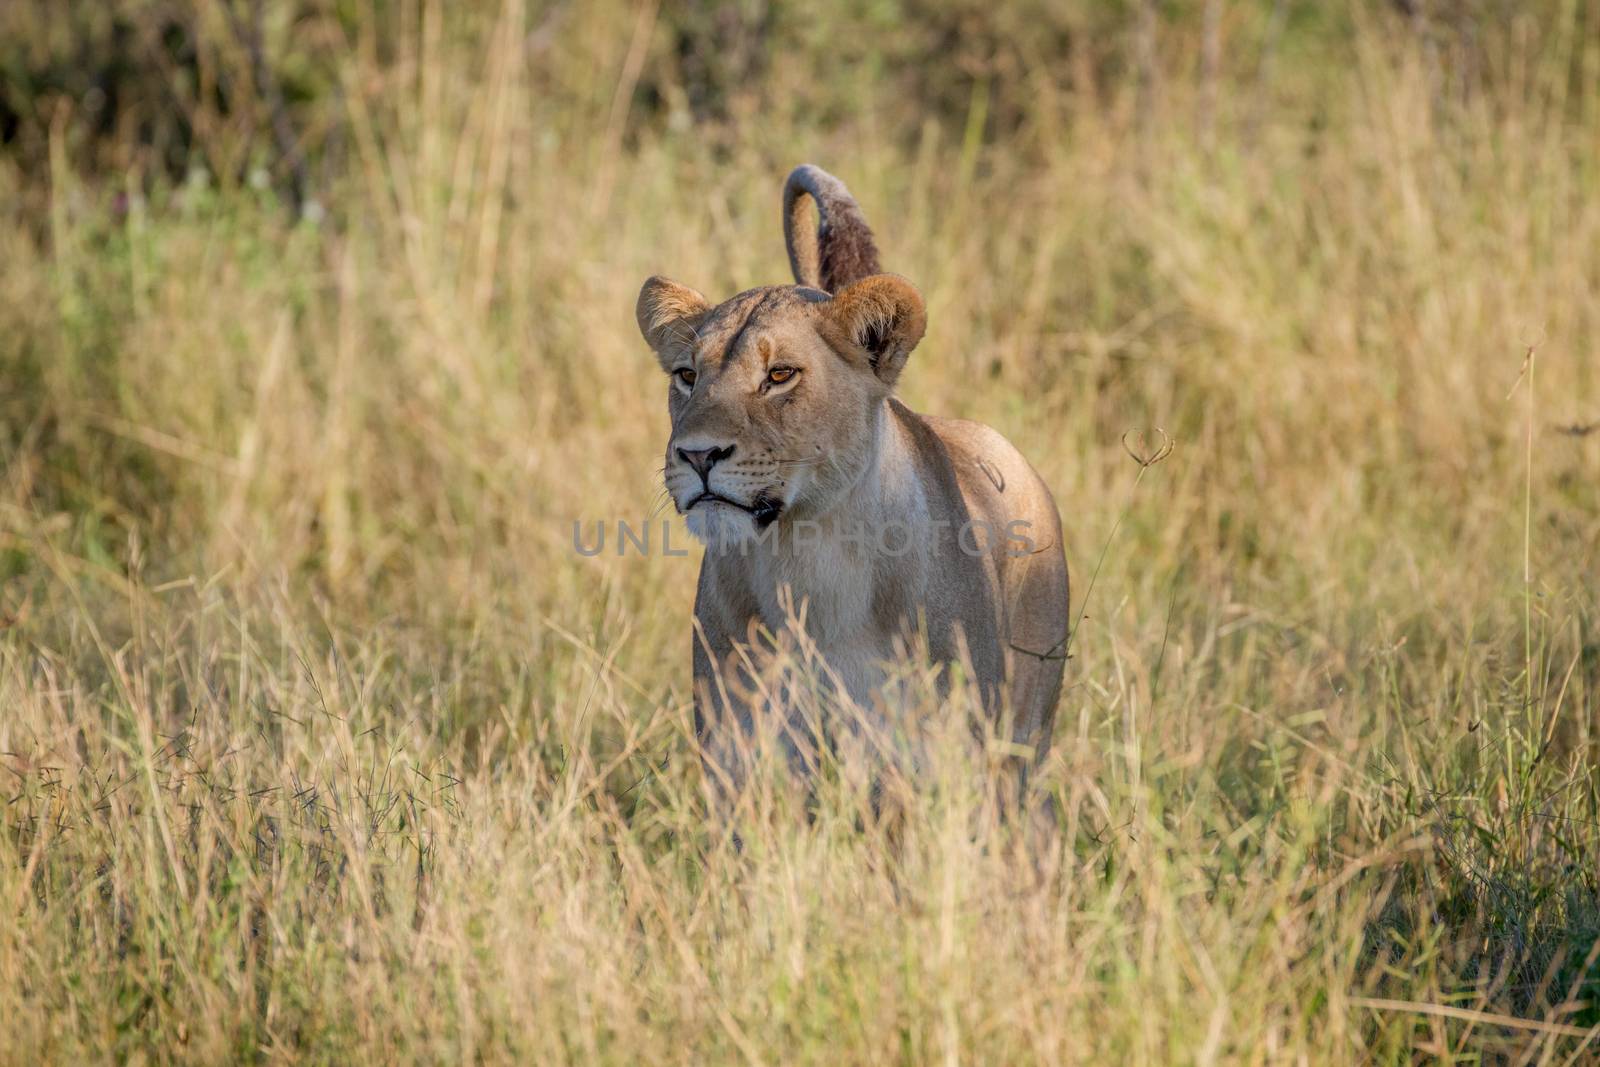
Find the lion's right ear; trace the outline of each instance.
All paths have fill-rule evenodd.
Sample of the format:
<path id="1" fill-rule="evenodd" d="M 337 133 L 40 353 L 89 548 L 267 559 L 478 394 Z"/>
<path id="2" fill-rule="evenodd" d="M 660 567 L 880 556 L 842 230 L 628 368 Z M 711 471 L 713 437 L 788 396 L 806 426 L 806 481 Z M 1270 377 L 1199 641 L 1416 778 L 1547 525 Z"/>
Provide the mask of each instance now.
<path id="1" fill-rule="evenodd" d="M 821 306 L 822 333 L 840 351 L 861 353 L 874 375 L 891 388 L 903 369 L 910 353 L 921 339 L 926 327 L 926 309 L 922 296 L 911 283 L 898 275 L 880 274 L 863 279 L 847 287 Z"/>
<path id="2" fill-rule="evenodd" d="M 646 281 L 641 289 L 636 306 L 636 315 L 639 328 L 646 342 L 656 354 L 664 369 L 671 369 L 678 355 L 693 344 L 697 330 L 710 308 L 708 301 L 697 291 L 660 276 L 653 276 Z"/>

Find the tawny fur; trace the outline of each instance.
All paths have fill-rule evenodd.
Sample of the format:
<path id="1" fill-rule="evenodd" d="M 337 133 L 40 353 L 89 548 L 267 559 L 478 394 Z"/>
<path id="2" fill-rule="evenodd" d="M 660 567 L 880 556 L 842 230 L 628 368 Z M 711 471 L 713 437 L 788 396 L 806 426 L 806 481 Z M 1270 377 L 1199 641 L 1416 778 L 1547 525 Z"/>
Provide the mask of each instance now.
<path id="1" fill-rule="evenodd" d="M 698 725 L 719 774 L 739 778 L 737 752 L 762 709 L 790 714 L 763 695 L 758 675 L 764 646 L 808 647 L 820 654 L 829 685 L 866 715 L 893 717 L 894 694 L 885 690 L 886 664 L 919 650 L 937 664 L 966 663 L 989 715 L 1009 715 L 1012 739 L 1040 757 L 1048 745 L 1061 684 L 1068 627 L 1068 580 L 1058 513 L 1050 491 L 1025 459 L 998 432 L 977 423 L 919 415 L 892 397 L 892 388 L 926 325 L 924 303 L 915 288 L 900 276 L 854 272 L 878 261 L 869 230 L 842 184 L 816 168 L 801 167 L 789 178 L 784 216 L 799 285 L 753 289 L 714 306 L 693 290 L 658 277 L 645 282 L 636 308 L 641 331 L 668 373 L 672 433 L 666 451 L 665 485 L 695 535 L 708 544 L 696 597 L 693 663 Z M 793 188 L 820 198 L 824 224 L 796 255 Z M 911 535 L 864 544 L 860 532 L 901 529 Z M 790 723 L 792 737 L 806 733 L 807 724 Z M 979 544 L 973 529 L 998 533 Z"/>

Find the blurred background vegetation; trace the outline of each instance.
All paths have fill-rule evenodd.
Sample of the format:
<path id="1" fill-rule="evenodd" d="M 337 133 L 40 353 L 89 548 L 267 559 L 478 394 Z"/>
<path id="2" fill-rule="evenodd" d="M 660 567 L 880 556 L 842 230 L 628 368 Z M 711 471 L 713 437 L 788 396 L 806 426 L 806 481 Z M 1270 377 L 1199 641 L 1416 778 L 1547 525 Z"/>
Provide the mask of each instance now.
<path id="1" fill-rule="evenodd" d="M 1411 1062 L 1417 1055 L 1581 1062 L 1600 1019 L 1600 730 L 1600 5 L 1590 0 L 951 0 L 447 3 L 443 0 L 3 0 L 0 25 L 0 929 L 0 1060 L 361 1060 Z M 1047 774 L 1061 831 L 1040 859 L 1018 860 L 954 778 L 916 802 L 900 839 L 873 833 L 860 797 L 825 789 L 808 820 L 767 797 L 736 851 L 705 826 L 686 723 L 694 559 L 574 554 L 572 523 L 644 519 L 656 504 L 666 387 L 632 324 L 637 285 L 660 271 L 718 297 L 786 278 L 778 205 L 783 174 L 805 160 L 841 175 L 878 231 L 885 261 L 926 293 L 931 327 L 901 385 L 917 409 L 987 420 L 1018 444 L 1058 494 L 1081 627 Z M 1178 446 L 1139 482 L 1122 438 L 1158 427 Z"/>
<path id="2" fill-rule="evenodd" d="M 613 133 L 629 142 L 692 130 L 711 150 L 750 150 L 756 127 L 826 129 L 870 119 L 890 143 L 912 148 L 932 123 L 994 145 L 1041 147 L 1081 121 L 1130 122 L 1177 104 L 1191 108 L 1195 134 L 1207 138 L 1240 113 L 1321 128 L 1349 103 L 1338 99 L 1358 33 L 1374 32 L 1420 54 L 1435 107 L 1461 106 L 1482 95 L 1536 93 L 1575 121 L 1593 108 L 1594 18 L 1582 2 L 1516 3 L 1511 0 L 1401 0 L 1371 5 L 1207 0 L 1021 0 L 1005 4 L 892 0 L 856 5 L 813 5 L 774 0 L 714 0 L 708 3 L 632 9 L 604 4 L 524 4 L 518 8 L 519 80 L 539 103 L 576 121 L 615 118 Z M 24 185 L 46 181 L 55 135 L 64 165 L 122 186 L 131 174 L 145 193 L 205 175 L 226 190 L 266 184 L 288 197 L 328 196 L 350 161 L 352 96 L 370 108 L 416 59 L 422 20 L 459 43 L 492 31 L 504 14 L 495 5 L 467 5 L 435 15 L 400 0 L 349 2 L 118 0 L 65 7 L 40 0 L 7 4 L 0 67 L 0 141 Z M 606 91 L 614 74 L 626 75 L 627 100 Z"/>
<path id="3" fill-rule="evenodd" d="M 616 249 L 692 221 L 655 189 L 639 189 L 638 170 L 666 167 L 683 185 L 707 184 L 724 236 L 769 189 L 729 190 L 751 174 L 776 175 L 801 157 L 831 163 L 867 192 L 882 191 L 882 222 L 941 253 L 971 251 L 1015 284 L 1048 284 L 1026 298 L 1044 393 L 1073 365 L 1038 349 L 1136 323 L 1144 339 L 1185 343 L 1219 323 L 1215 303 L 1183 289 L 1208 285 L 1161 223 L 1240 230 L 1249 240 L 1287 242 L 1322 268 L 1363 271 L 1364 301 L 1406 306 L 1468 253 L 1482 263 L 1515 239 L 1537 261 L 1576 237 L 1563 214 L 1591 192 L 1600 36 L 1591 4 L 1397 0 L 1390 4 L 1020 1 L 1006 4 L 898 1 L 834 6 L 747 0 L 637 9 L 618 5 L 113 0 L 95 5 L 13 0 L 0 12 L 0 164 L 13 266 L 2 360 L 10 388 L 2 427 L 11 446 L 63 475 L 30 477 L 30 491 L 101 511 L 114 500 L 129 515 L 164 509 L 163 462 L 140 444 L 81 429 L 90 417 L 124 417 L 150 429 L 138 394 L 159 379 L 130 383 L 117 370 L 185 240 L 221 223 L 304 324 L 309 303 L 333 293 L 329 250 L 368 247 L 427 263 L 427 278 L 412 274 L 411 287 L 443 286 L 469 295 L 473 325 L 498 327 L 560 301 L 580 273 L 628 262 Z M 1064 232 L 1055 240 L 984 249 L 972 192 L 1012 197 L 1016 214 Z M 1363 182 L 1382 182 L 1416 239 L 1408 252 L 1370 231 Z M 771 243 L 739 253 L 713 279 L 731 289 L 770 279 Z M 503 268 L 553 227 L 573 239 L 541 260 L 548 287 Z M 1555 293 L 1524 305 L 1514 328 L 1521 340 L 1549 327 L 1543 306 Z M 1497 210 L 1496 196 L 1523 199 L 1515 233 Z M 1441 275 L 1386 278 L 1374 261 Z M 1380 372 L 1392 392 L 1403 384 L 1405 359 Z M 1261 286 L 1242 300 L 1308 299 Z M 1274 287 L 1313 288 L 1312 274 L 1275 278 Z M 248 393 L 248 360 L 222 377 Z M 1587 344 L 1591 324 L 1581 312 L 1570 343 Z M 1279 341 L 1314 348 L 1287 322 Z M 1123 379 L 1129 367 L 1118 359 L 1096 372 Z M 128 494 L 84 500 L 132 478 Z M 1017 276 L 1015 256 L 1036 261 L 1026 280 Z"/>

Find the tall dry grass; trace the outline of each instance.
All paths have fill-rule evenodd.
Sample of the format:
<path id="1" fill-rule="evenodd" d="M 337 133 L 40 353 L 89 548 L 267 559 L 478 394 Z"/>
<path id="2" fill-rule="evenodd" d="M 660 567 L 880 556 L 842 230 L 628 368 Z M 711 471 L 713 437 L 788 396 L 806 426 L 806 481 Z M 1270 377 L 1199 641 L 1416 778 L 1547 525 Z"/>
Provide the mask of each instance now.
<path id="1" fill-rule="evenodd" d="M 267 46 L 321 56 L 329 95 L 295 115 L 316 165 L 298 217 L 282 163 L 194 96 L 190 169 L 174 181 L 128 141 L 106 163 L 69 95 L 0 164 L 0 579 L 0 1061 L 771 1062 L 1584 1062 L 1600 1047 L 1597 740 L 1600 494 L 1600 332 L 1600 10 L 1576 1 L 1452 22 L 1362 6 L 962 7 L 956 36 L 938 35 L 937 4 L 773 15 L 774 49 L 746 52 L 655 4 L 526 5 L 459 8 L 427 1 L 266 20 Z M 802 159 L 843 175 L 878 230 L 886 264 L 922 286 L 931 326 L 903 381 L 914 408 L 987 420 L 1023 448 L 1058 495 L 1083 614 L 1042 788 L 1055 797 L 1051 830 L 995 818 L 978 753 L 943 744 L 894 832 L 881 825 L 848 764 L 829 769 L 809 806 L 774 770 L 730 829 L 707 817 L 686 707 L 694 558 L 575 553 L 572 523 L 644 519 L 656 491 L 665 387 L 631 323 L 636 285 L 658 270 L 717 295 L 784 279 L 777 183 Z M 1120 441 L 1157 426 L 1177 448 L 1143 475 Z M 224 7 L 193 4 L 200 40 L 230 41 Z M 962 709 L 928 699 L 920 710 L 949 725 Z M 219 44 L 218 70 L 249 56 Z"/>

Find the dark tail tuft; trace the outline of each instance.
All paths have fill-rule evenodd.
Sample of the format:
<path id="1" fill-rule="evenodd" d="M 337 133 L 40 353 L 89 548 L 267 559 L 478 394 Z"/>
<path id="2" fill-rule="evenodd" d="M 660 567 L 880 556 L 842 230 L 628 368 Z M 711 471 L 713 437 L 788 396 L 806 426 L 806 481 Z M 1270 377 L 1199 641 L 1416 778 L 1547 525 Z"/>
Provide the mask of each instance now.
<path id="1" fill-rule="evenodd" d="M 865 277 L 881 272 L 874 237 L 854 198 L 839 179 L 815 166 L 804 164 L 795 168 L 786 179 L 783 204 L 785 240 L 796 283 L 833 293 Z M 819 218 L 815 231 L 810 230 L 805 210 L 805 197 L 815 202 Z"/>

